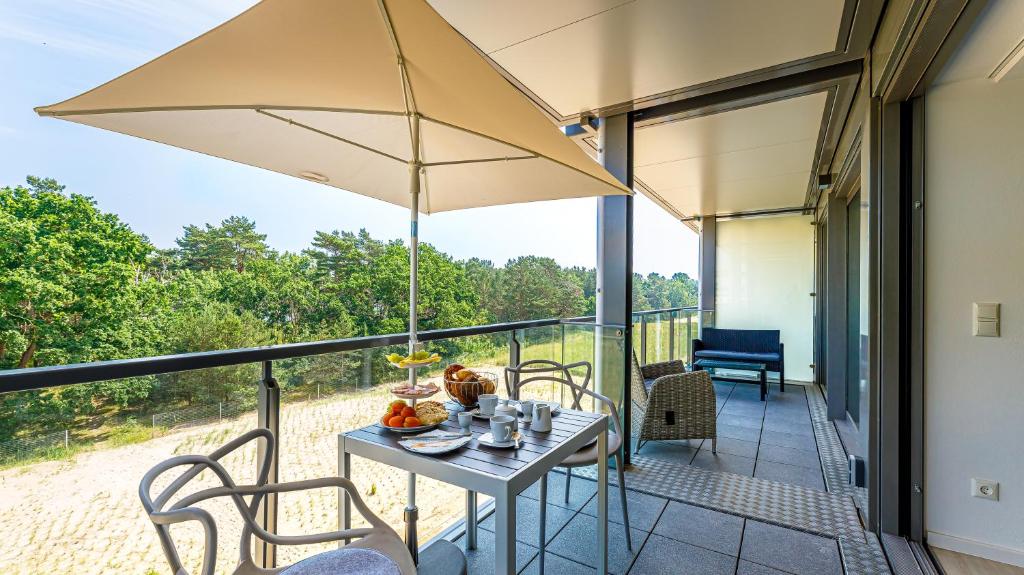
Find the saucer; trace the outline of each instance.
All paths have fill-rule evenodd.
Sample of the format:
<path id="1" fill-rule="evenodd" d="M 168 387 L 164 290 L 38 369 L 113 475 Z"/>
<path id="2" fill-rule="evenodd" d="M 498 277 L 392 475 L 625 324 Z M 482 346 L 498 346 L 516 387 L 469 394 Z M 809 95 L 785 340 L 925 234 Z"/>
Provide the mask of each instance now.
<path id="1" fill-rule="evenodd" d="M 481 414 L 479 408 L 475 408 L 469 411 L 473 418 L 479 419 L 483 419 L 488 420 L 495 415 L 494 413 L 488 414 Z"/>
<path id="2" fill-rule="evenodd" d="M 515 446 L 515 438 L 521 439 L 521 436 L 519 432 L 514 432 L 513 438 L 514 439 L 506 442 L 495 442 L 492 433 L 488 432 L 478 437 L 477 441 L 482 445 L 495 448 L 511 448 Z"/>

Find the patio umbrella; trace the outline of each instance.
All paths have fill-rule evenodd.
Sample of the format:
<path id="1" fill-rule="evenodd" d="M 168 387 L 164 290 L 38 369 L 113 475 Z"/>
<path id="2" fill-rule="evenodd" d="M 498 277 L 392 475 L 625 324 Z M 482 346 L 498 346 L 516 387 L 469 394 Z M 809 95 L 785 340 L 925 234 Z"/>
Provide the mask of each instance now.
<path id="1" fill-rule="evenodd" d="M 416 345 L 417 214 L 539 200 L 631 193 L 563 134 L 423 0 L 266 0 L 226 23 L 124 75 L 64 102 L 35 109 L 38 113 L 172 145 L 319 182 L 410 208 L 410 354 Z"/>
<path id="2" fill-rule="evenodd" d="M 38 113 L 151 140 L 303 178 L 410 208 L 409 351 L 415 351 L 417 340 L 417 214 L 520 202 L 631 193 L 564 135 L 423 0 L 266 0 L 226 23 L 124 75 L 62 103 L 37 108 Z M 415 370 L 410 370 L 410 382 L 415 385 Z"/>

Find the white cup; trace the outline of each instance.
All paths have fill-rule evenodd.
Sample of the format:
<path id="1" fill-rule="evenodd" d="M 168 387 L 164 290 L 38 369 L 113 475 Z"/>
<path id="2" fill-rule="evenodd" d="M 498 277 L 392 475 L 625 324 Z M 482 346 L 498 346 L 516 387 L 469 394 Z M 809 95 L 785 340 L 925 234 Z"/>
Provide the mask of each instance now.
<path id="1" fill-rule="evenodd" d="M 498 396 L 495 394 L 482 394 L 478 396 L 479 410 L 479 414 L 486 416 L 490 416 L 494 414 L 498 401 Z"/>
<path id="2" fill-rule="evenodd" d="M 490 418 L 490 426 L 493 439 L 495 443 L 507 443 L 511 441 L 513 436 L 515 418 L 504 415 L 496 415 Z"/>

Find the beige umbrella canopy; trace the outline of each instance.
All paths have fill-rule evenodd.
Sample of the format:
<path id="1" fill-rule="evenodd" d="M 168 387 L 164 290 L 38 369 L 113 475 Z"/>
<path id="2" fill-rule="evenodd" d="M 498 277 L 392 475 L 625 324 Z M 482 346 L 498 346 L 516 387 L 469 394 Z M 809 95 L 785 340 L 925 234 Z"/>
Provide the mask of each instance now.
<path id="1" fill-rule="evenodd" d="M 489 65 L 462 37 L 423 0 L 265 0 L 232 20 L 118 78 L 59 104 L 37 108 L 38 113 L 172 145 L 315 181 L 411 208 L 410 352 L 416 347 L 417 213 L 542 200 L 631 193 L 549 122 L 524 96 Z"/>
<path id="2" fill-rule="evenodd" d="M 119 78 L 59 104 L 37 108 L 38 113 L 148 139 L 316 181 L 411 208 L 408 163 L 421 162 L 419 211 L 430 213 L 464 208 L 553 199 L 630 193 L 563 134 L 423 0 L 266 0 L 226 23 Z M 412 150 L 416 122 L 419 126 L 418 155 Z"/>

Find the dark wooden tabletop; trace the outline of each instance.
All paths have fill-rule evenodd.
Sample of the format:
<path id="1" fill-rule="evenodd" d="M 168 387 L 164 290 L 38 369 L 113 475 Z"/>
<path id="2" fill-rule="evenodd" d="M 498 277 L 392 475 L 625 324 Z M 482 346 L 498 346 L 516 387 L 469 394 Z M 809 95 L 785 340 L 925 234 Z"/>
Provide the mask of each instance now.
<path id="1" fill-rule="evenodd" d="M 548 432 L 536 432 L 520 421 L 519 430 L 521 435 L 520 448 L 495 448 L 480 444 L 476 438 L 491 431 L 487 420 L 474 418 L 472 429 L 473 439 L 465 447 L 445 454 L 427 455 L 410 452 L 399 445 L 400 440 L 410 437 L 388 430 L 377 423 L 344 434 L 350 440 L 363 441 L 402 452 L 408 456 L 444 461 L 455 466 L 471 469 L 501 478 L 508 478 L 531 462 L 559 446 L 603 416 L 594 413 L 562 409 L 552 419 L 552 430 Z M 440 425 L 438 429 L 447 432 L 461 432 L 454 414 L 448 420 Z"/>

